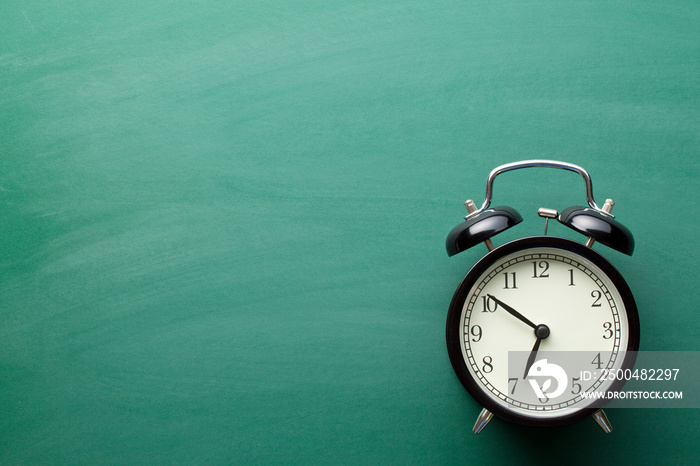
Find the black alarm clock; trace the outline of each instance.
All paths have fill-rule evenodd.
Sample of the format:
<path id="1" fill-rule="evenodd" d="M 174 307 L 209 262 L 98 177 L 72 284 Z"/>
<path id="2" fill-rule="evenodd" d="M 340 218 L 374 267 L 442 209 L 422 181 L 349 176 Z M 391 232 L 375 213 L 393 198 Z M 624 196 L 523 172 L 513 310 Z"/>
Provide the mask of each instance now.
<path id="1" fill-rule="evenodd" d="M 634 251 L 634 240 L 630 231 L 611 215 L 613 203 L 609 198 L 601 208 L 594 201 L 590 176 L 579 166 L 558 161 L 530 160 L 501 165 L 488 175 L 485 200 L 479 209 L 470 199 L 465 204 L 469 213 L 464 221 L 449 232 L 446 242 L 447 254 L 451 256 L 484 242 L 489 252 L 471 268 L 457 289 L 449 307 L 446 328 L 447 349 L 453 369 L 464 387 L 483 408 L 473 429 L 478 434 L 495 415 L 504 419 L 529 426 L 561 426 L 592 416 L 606 433 L 612 429 L 602 408 L 625 381 L 606 375 L 633 367 L 640 340 L 640 329 L 637 308 L 629 286 L 611 263 L 591 247 L 597 242 L 628 255 Z M 545 219 L 544 236 L 525 237 L 494 248 L 491 238 L 523 221 L 520 214 L 508 206 L 490 207 L 494 179 L 501 173 L 529 167 L 548 167 L 576 172 L 584 178 L 588 206 L 569 207 L 560 212 L 542 207 L 537 213 Z M 546 234 L 550 218 L 580 233 L 586 238 L 582 243 Z"/>

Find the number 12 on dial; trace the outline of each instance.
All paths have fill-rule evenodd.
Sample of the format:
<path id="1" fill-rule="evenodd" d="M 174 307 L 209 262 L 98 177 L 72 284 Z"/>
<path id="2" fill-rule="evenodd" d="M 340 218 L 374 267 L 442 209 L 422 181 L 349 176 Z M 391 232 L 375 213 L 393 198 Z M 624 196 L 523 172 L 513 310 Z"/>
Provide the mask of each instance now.
<path id="1" fill-rule="evenodd" d="M 555 161 L 535 160 L 503 165 L 493 170 L 489 176 L 485 204 L 478 210 L 471 200 L 466 203 L 469 213 L 464 222 L 451 230 L 446 243 L 448 254 L 452 256 L 484 241 L 490 252 L 475 264 L 456 290 L 448 311 L 446 330 L 447 349 L 455 373 L 466 389 L 484 408 L 474 428 L 477 434 L 494 415 L 525 425 L 565 425 L 592 415 L 607 433 L 611 430 L 607 419 L 600 409 L 604 403 L 596 394 L 619 391 L 625 382 L 603 377 L 604 372 L 632 369 L 640 337 L 637 308 L 629 287 L 619 272 L 601 255 L 591 248 L 596 241 L 626 254 L 632 255 L 634 243 L 631 233 L 613 218 L 610 212 L 614 203 L 609 199 L 601 209 L 593 201 L 590 177 L 580 166 Z M 489 239 L 523 220 L 513 208 L 503 206 L 490 208 L 493 180 L 500 173 L 526 167 L 548 167 L 574 171 L 584 178 L 589 207 L 570 207 L 559 214 L 556 210 L 540 208 L 539 215 L 548 222 L 552 218 L 588 237 L 585 245 L 568 239 L 548 235 L 545 222 L 545 235 L 523 238 L 495 248 Z M 554 359 L 559 354 L 573 355 L 565 364 Z M 584 380 L 582 372 L 594 374 Z"/>

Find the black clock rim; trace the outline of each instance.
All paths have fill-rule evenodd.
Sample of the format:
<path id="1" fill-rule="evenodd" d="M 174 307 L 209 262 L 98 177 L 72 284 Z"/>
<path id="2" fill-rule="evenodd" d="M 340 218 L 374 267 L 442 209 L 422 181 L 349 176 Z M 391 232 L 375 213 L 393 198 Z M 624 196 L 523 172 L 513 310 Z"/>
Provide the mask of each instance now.
<path id="1" fill-rule="evenodd" d="M 639 346 L 640 334 L 639 318 L 636 303 L 628 285 L 622 276 L 610 262 L 591 248 L 577 242 L 564 238 L 548 236 L 533 236 L 512 241 L 495 249 L 479 260 L 466 275 L 455 292 L 448 311 L 446 326 L 446 338 L 448 354 L 453 368 L 459 380 L 474 399 L 494 414 L 509 421 L 530 426 L 560 426 L 574 423 L 590 416 L 607 404 L 608 400 L 602 400 L 594 407 L 584 408 L 571 414 L 548 418 L 541 418 L 529 416 L 510 411 L 487 396 L 470 374 L 462 355 L 460 332 L 460 321 L 463 304 L 470 289 L 481 274 L 496 261 L 509 254 L 525 249 L 537 247 L 552 247 L 575 253 L 591 261 L 609 277 L 619 292 L 624 304 L 629 326 L 629 337 L 622 369 L 632 369 L 634 364 Z M 616 380 L 609 389 L 613 391 L 620 391 L 626 380 Z"/>

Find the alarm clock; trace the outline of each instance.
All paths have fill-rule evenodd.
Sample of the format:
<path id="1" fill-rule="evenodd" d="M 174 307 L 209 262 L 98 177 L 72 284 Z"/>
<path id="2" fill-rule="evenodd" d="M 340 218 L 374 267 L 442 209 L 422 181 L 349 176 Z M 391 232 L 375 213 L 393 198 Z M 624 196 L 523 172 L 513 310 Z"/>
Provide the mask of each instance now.
<path id="1" fill-rule="evenodd" d="M 577 165 L 551 160 L 529 160 L 498 166 L 488 175 L 485 200 L 479 209 L 471 199 L 465 203 L 468 213 L 464 221 L 449 232 L 445 243 L 450 257 L 483 242 L 489 251 L 469 271 L 455 292 L 448 310 L 446 329 L 447 350 L 454 372 L 464 387 L 483 408 L 473 428 L 473 433 L 479 433 L 495 415 L 512 422 L 532 426 L 560 426 L 591 417 L 608 433 L 612 428 L 602 408 L 624 384 L 624 377 L 609 376 L 633 367 L 640 340 L 639 318 L 634 298 L 623 277 L 608 260 L 591 247 L 597 242 L 631 256 L 634 249 L 634 237 L 611 213 L 613 202 L 609 198 L 601 208 L 595 203 L 590 175 Z M 579 173 L 584 179 L 588 206 L 569 207 L 560 212 L 549 208 L 540 208 L 537 213 L 545 220 L 544 235 L 520 238 L 495 248 L 491 238 L 521 222 L 522 216 L 510 206 L 490 207 L 494 180 L 501 173 L 531 167 L 555 168 Z M 547 235 L 548 223 L 551 218 L 585 236 L 583 242 Z"/>

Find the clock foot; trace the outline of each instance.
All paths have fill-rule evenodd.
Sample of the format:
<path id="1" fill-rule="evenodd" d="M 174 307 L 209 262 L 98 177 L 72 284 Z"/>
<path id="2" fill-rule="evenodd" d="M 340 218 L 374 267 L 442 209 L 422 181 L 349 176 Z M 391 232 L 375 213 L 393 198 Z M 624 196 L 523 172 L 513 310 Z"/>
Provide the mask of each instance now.
<path id="1" fill-rule="evenodd" d="M 603 410 L 602 409 L 597 411 L 597 412 L 593 414 L 593 418 L 599 426 L 603 429 L 605 433 L 609 433 L 612 431 L 612 427 Z"/>
<path id="2" fill-rule="evenodd" d="M 493 413 L 484 408 L 479 415 L 475 424 L 472 431 L 476 434 L 480 433 L 487 424 L 489 423 L 493 416 Z"/>

